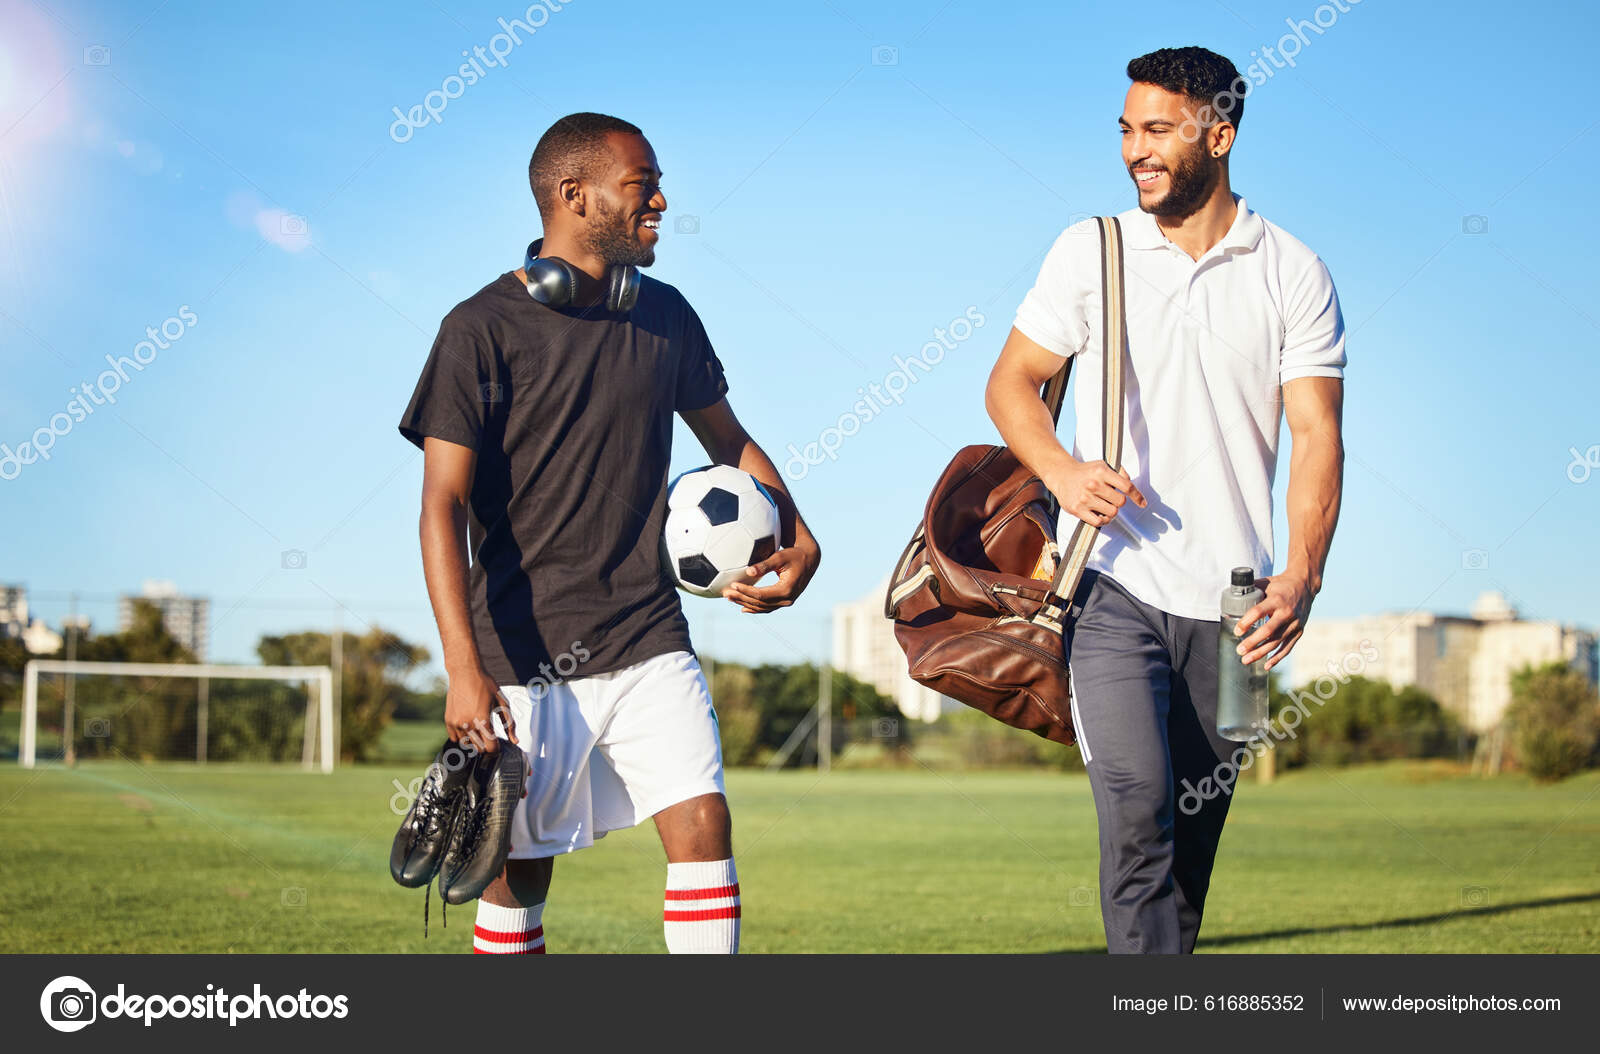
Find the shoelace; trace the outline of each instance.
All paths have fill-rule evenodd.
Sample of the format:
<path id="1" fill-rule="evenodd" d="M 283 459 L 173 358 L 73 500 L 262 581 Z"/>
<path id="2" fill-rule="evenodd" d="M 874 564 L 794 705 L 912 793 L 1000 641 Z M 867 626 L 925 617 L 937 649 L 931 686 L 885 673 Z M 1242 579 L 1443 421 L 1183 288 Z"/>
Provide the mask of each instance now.
<path id="1" fill-rule="evenodd" d="M 433 789 L 433 794 L 425 794 L 419 802 L 419 814 L 416 828 L 420 833 L 420 837 L 429 838 L 436 837 L 440 832 L 440 828 L 451 811 L 450 807 L 460 792 L 459 788 L 452 790 L 444 786 L 442 782 Z"/>
<path id="2" fill-rule="evenodd" d="M 429 902 L 431 898 L 433 883 L 431 879 L 425 891 L 424 906 L 424 936 L 426 941 L 428 934 L 429 912 Z M 448 903 L 444 898 L 441 889 L 441 912 L 442 928 L 447 928 L 447 911 Z"/>
<path id="3" fill-rule="evenodd" d="M 476 807 L 464 818 L 464 825 L 460 841 L 464 850 L 470 849 L 473 854 L 461 859 L 457 874 L 467 866 L 474 859 L 479 848 L 479 839 L 488 819 L 490 796 L 486 793 L 478 802 Z M 452 882 L 455 876 L 451 876 Z"/>
<path id="4" fill-rule="evenodd" d="M 486 820 L 488 795 L 484 795 L 466 816 L 456 818 L 461 827 L 459 839 L 462 846 L 474 846 Z M 424 930 L 425 940 L 428 935 L 429 909 L 433 884 L 432 879 L 425 891 Z M 440 880 L 441 920 L 442 928 L 447 928 L 447 916 L 448 902 L 444 896 L 445 884 Z M 446 862 L 451 858 L 450 845 L 457 843 L 458 837 L 453 831 L 448 839 L 444 857 Z M 469 862 L 469 858 L 455 871 L 456 875 Z M 442 879 L 455 877 L 440 875 Z M 442 808 L 441 813 L 450 811 Z M 465 791 L 458 790 L 457 795 Z"/>

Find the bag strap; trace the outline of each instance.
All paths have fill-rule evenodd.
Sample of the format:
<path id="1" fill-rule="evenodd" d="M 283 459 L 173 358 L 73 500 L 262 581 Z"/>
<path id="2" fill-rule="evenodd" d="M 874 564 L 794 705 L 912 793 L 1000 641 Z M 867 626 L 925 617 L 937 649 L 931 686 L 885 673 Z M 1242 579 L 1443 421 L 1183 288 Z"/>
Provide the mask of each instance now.
<path id="1" fill-rule="evenodd" d="M 890 585 L 886 593 L 884 613 L 886 618 L 893 619 L 897 617 L 898 608 L 903 601 L 927 584 L 935 582 L 931 566 L 925 565 L 914 575 L 907 580 L 904 576 L 917 548 L 924 538 L 925 524 L 919 523 L 911 539 L 903 551 L 890 581 Z"/>
<path id="2" fill-rule="evenodd" d="M 1096 217 L 1101 246 L 1103 369 L 1102 401 L 1104 461 L 1115 471 L 1120 470 L 1125 406 L 1123 390 L 1126 354 L 1126 330 L 1125 277 L 1120 222 L 1114 217 Z M 1058 556 L 1058 567 L 1051 587 L 1052 599 L 1041 611 L 1038 619 L 1059 628 L 1091 555 L 1093 542 L 1100 528 L 1078 519 L 1070 539 Z M 1058 419 L 1070 360 L 1046 386 L 1044 393 L 1054 417 Z M 1057 400 L 1052 406 L 1048 400 L 1052 396 Z M 1060 386 L 1052 391 L 1059 378 Z M 1052 509 L 1057 506 L 1052 496 Z"/>

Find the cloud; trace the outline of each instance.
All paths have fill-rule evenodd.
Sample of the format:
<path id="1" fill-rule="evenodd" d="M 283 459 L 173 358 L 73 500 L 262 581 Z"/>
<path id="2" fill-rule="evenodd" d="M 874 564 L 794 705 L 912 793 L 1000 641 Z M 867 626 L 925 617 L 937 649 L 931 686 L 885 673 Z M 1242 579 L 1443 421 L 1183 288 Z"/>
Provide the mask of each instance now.
<path id="1" fill-rule="evenodd" d="M 312 237 L 305 217 L 277 207 L 266 207 L 256 194 L 246 191 L 239 191 L 229 195 L 224 204 L 224 212 L 230 223 L 243 229 L 254 229 L 261 238 L 287 252 L 298 253 L 313 245 Z"/>
<path id="2" fill-rule="evenodd" d="M 255 227 L 263 239 L 291 253 L 301 252 L 311 245 L 311 238 L 305 217 L 277 208 L 269 208 L 258 211 L 254 218 Z"/>

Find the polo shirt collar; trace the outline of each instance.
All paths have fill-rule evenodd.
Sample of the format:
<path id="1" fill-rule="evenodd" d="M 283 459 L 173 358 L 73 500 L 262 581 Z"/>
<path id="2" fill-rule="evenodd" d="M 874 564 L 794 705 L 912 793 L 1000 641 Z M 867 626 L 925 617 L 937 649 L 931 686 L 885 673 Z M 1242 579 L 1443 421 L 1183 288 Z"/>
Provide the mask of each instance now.
<path id="1" fill-rule="evenodd" d="M 1235 220 L 1219 243 L 1212 249 L 1213 253 L 1236 249 L 1247 251 L 1255 250 L 1263 235 L 1263 223 L 1259 216 L 1251 210 L 1243 196 L 1232 194 L 1237 207 Z M 1135 208 L 1119 217 L 1122 225 L 1124 247 L 1136 250 L 1161 249 L 1171 244 L 1159 227 L 1154 216 Z"/>

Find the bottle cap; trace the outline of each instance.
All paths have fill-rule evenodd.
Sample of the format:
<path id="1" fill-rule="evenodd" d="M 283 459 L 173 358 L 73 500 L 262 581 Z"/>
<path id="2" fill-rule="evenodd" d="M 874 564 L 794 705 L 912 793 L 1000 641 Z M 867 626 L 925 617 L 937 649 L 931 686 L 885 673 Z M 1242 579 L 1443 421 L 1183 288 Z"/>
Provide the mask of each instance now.
<path id="1" fill-rule="evenodd" d="M 1246 587 L 1253 586 L 1255 582 L 1255 575 L 1252 567 L 1234 567 L 1231 572 L 1231 585 L 1237 587 Z"/>

